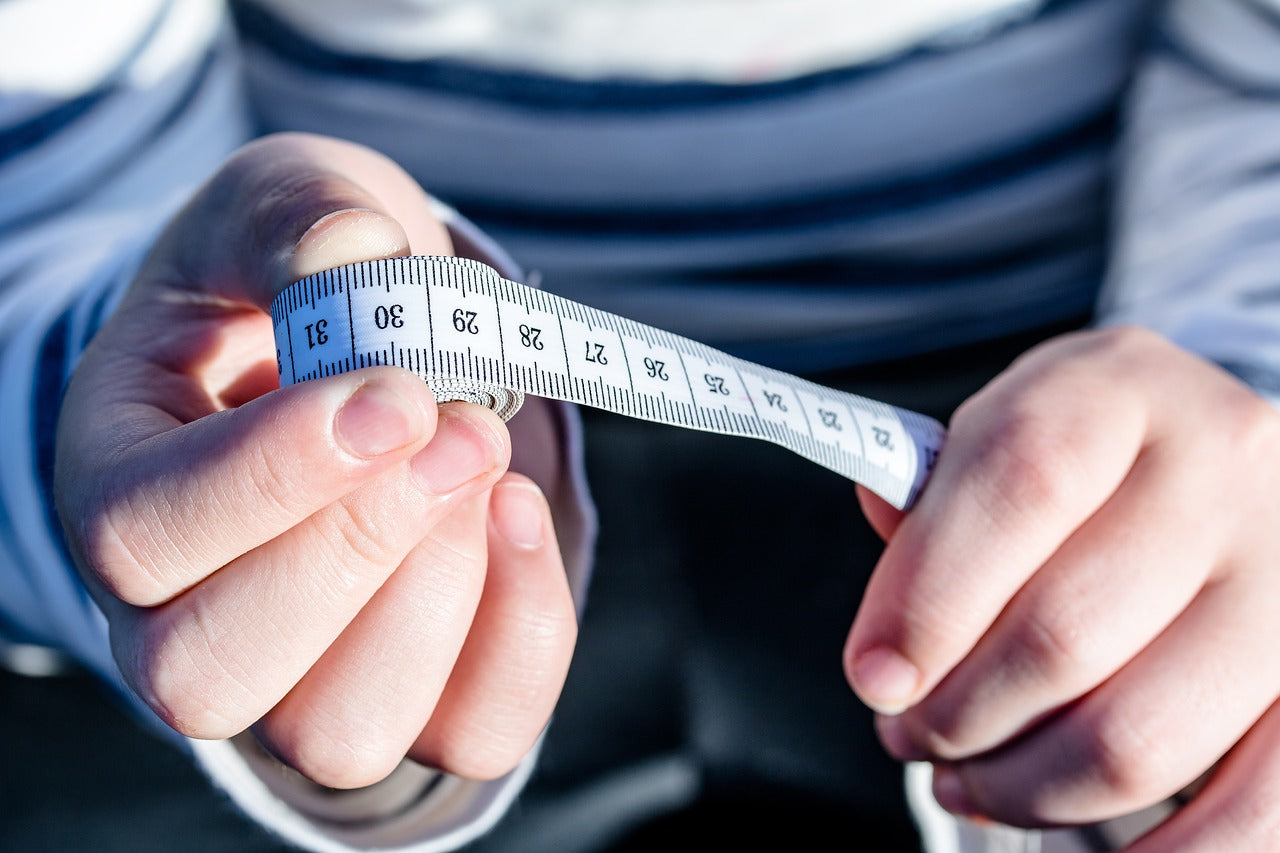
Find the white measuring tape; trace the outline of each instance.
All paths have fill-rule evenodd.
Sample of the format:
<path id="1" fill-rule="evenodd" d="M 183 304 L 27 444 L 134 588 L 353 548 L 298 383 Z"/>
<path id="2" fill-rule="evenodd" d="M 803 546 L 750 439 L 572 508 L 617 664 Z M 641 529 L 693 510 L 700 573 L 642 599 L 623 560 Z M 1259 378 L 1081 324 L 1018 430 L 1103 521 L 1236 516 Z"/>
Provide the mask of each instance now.
<path id="1" fill-rule="evenodd" d="M 518 410 L 526 394 L 557 399 L 673 426 L 768 440 L 866 486 L 896 507 L 909 508 L 925 483 L 946 433 L 942 425 L 930 417 L 818 384 L 731 356 L 691 340 L 504 279 L 490 266 L 471 260 L 436 255 L 363 262 L 334 268 L 299 280 L 279 294 L 271 306 L 282 386 L 373 365 L 397 365 L 427 379 L 439 401 L 464 399 L 488 405 L 506 420 Z"/>

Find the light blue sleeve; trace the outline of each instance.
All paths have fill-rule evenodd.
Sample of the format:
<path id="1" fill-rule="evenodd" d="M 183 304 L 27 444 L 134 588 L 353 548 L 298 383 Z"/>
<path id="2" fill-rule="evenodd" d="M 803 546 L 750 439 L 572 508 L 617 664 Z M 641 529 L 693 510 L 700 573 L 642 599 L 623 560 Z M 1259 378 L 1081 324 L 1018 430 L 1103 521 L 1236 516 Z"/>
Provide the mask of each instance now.
<path id="1" fill-rule="evenodd" d="M 254 133 L 240 72 L 237 41 L 221 0 L 121 0 L 112 6 L 109 33 L 65 18 L 65 4 L 42 5 L 44 0 L 10 0 L 0 5 L 0 418 L 4 425 L 0 454 L 0 660 L 34 671 L 52 660 L 69 660 L 101 678 L 152 733 L 190 755 L 212 784 L 249 817 L 301 849 L 316 851 L 449 851 L 483 833 L 504 814 L 536 763 L 536 748 L 507 777 L 487 782 L 467 781 L 405 762 L 387 780 L 358 790 L 337 792 L 319 787 L 271 758 L 249 734 L 217 741 L 186 739 L 160 722 L 124 683 L 110 652 L 107 623 L 77 575 L 63 540 L 52 498 L 54 438 L 62 392 L 82 352 L 140 266 L 157 233 L 191 193 Z M 561 530 L 572 587 L 580 603 L 585 589 L 594 524 L 581 465 L 579 424 L 569 407 L 556 405 L 547 420 L 559 441 L 563 486 L 547 495 L 568 526 Z M 76 46 L 63 59 L 85 64 L 54 80 L 30 74 L 14 59 L 32 44 L 48 44 L 55 38 Z M 456 241 L 495 266 L 508 263 L 505 255 L 471 225 L 442 207 Z M 548 455 L 545 448 L 524 448 L 512 421 L 514 455 Z"/>
<path id="2" fill-rule="evenodd" d="M 169 3 L 162 0 L 126 0 L 116 11 L 116 26 L 108 33 L 66 24 L 64 5 L 21 0 L 0 9 L 0 145 L 0 414 L 6 427 L 0 451 L 0 635 L 7 643 L 54 648 L 123 690 L 108 649 L 105 623 L 76 575 L 64 547 L 51 496 L 55 428 L 62 389 L 83 348 L 137 268 L 157 232 L 169 215 L 249 133 L 223 12 L 218 2 Z M 30 55 L 29 46 L 72 38 L 79 32 L 93 49 L 69 49 L 58 56 L 64 76 L 45 80 L 21 74 L 8 60 Z"/>
<path id="3" fill-rule="evenodd" d="M 1116 170 L 1117 180 L 1113 227 L 1114 251 L 1101 304 L 1101 323 L 1135 322 L 1158 330 L 1182 346 L 1224 366 L 1274 402 L 1280 402 L 1280 4 L 1272 0 L 1175 0 L 1169 6 L 1133 84 Z"/>

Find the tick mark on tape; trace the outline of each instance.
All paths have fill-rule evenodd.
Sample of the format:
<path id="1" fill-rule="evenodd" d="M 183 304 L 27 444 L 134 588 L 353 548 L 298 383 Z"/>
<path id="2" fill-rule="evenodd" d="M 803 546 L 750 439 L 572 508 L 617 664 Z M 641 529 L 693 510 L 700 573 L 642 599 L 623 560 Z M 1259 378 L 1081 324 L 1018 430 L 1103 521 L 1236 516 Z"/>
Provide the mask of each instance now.
<path id="1" fill-rule="evenodd" d="M 501 278 L 497 271 L 477 261 L 443 256 L 413 256 L 364 262 L 325 270 L 295 282 L 278 295 L 271 307 L 281 385 L 350 370 L 353 366 L 387 362 L 389 355 L 424 378 L 440 399 L 467 399 L 489 406 L 505 419 L 515 415 L 527 394 L 586 405 L 668 425 L 767 440 L 864 485 L 898 508 L 909 508 L 922 489 L 946 435 L 943 425 L 928 416 L 831 388 L 734 357 L 692 340 Z M 315 370 L 299 372 L 300 364 L 315 364 Z"/>

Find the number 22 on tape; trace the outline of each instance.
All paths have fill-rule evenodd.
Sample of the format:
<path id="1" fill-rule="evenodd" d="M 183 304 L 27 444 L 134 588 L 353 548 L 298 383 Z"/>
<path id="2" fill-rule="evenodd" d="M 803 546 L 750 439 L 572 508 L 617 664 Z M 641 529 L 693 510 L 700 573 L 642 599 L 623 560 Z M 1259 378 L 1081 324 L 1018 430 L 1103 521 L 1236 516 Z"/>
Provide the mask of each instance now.
<path id="1" fill-rule="evenodd" d="M 313 274 L 284 289 L 271 306 L 282 385 L 375 365 L 397 365 L 419 374 L 433 387 L 439 400 L 468 399 L 489 405 L 509 419 L 527 394 L 562 400 L 669 425 L 771 441 L 866 486 L 896 507 L 909 509 L 923 487 L 946 435 L 943 425 L 925 415 L 827 387 L 729 355 L 692 340 L 504 279 L 490 266 L 471 260 L 438 256 L 418 256 L 354 263 Z"/>

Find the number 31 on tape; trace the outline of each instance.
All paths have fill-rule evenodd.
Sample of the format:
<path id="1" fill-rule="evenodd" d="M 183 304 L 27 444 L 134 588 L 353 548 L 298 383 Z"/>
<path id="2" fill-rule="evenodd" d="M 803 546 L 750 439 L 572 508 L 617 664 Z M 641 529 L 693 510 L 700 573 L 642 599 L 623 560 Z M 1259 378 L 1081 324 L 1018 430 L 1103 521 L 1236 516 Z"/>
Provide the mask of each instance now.
<path id="1" fill-rule="evenodd" d="M 330 269 L 302 279 L 281 292 L 271 306 L 282 386 L 373 365 L 396 365 L 413 371 L 430 383 L 440 399 L 473 399 L 511 417 L 526 394 L 562 400 L 674 426 L 768 440 L 866 486 L 897 508 L 910 508 L 926 481 L 945 437 L 945 427 L 928 416 L 837 390 L 731 356 L 697 342 L 504 279 L 492 267 L 470 260 L 435 255 L 363 262 Z"/>

